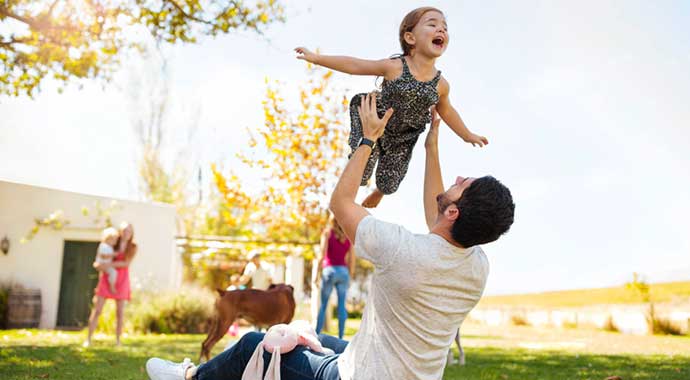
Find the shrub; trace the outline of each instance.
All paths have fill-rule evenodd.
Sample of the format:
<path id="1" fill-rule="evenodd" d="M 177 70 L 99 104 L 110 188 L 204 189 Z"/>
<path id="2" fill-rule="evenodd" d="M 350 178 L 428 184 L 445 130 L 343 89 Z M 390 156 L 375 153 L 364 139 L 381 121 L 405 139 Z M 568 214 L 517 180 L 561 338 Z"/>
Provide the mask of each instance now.
<path id="1" fill-rule="evenodd" d="M 359 299 L 360 300 L 353 300 L 353 302 L 348 303 L 347 306 L 348 314 L 348 318 L 359 319 L 361 319 L 363 315 L 363 311 L 365 306 L 365 302 L 363 300 Z"/>
<path id="2" fill-rule="evenodd" d="M 208 324 L 213 316 L 214 296 L 210 291 L 199 288 L 186 286 L 176 290 L 160 292 L 150 291 L 143 291 L 135 292 L 132 296 L 132 301 L 125 307 L 125 323 L 124 330 L 128 332 L 145 333 L 201 333 L 206 332 Z M 99 330 L 110 333 L 114 333 L 116 319 L 114 302 L 108 302 L 99 321 Z"/>
<path id="3" fill-rule="evenodd" d="M 653 323 L 652 330 L 653 334 L 670 335 L 682 335 L 681 327 L 667 319 L 663 318 L 656 318 Z"/>
<path id="4" fill-rule="evenodd" d="M 649 330 L 654 334 L 667 335 L 682 335 L 681 328 L 674 323 L 669 320 L 665 318 L 658 317 L 655 312 L 653 303 L 650 303 L 649 308 L 647 315 L 647 322 Z"/>
<path id="5" fill-rule="evenodd" d="M 576 321 L 565 321 L 562 323 L 562 327 L 566 329 L 577 329 L 578 327 L 578 322 Z"/>
<path id="6" fill-rule="evenodd" d="M 527 326 L 531 325 L 529 323 L 524 316 L 518 315 L 512 315 L 511 318 L 511 323 L 516 326 Z"/>
<path id="7" fill-rule="evenodd" d="M 620 331 L 618 327 L 615 324 L 611 315 L 609 315 L 606 320 L 603 326 L 602 327 L 603 330 L 611 332 L 618 332 Z"/>

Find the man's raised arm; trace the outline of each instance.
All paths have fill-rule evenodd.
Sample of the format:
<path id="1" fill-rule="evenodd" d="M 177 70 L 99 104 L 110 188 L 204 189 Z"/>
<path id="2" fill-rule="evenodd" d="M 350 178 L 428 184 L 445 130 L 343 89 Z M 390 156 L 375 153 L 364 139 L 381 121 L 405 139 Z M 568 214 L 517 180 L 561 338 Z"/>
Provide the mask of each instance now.
<path id="1" fill-rule="evenodd" d="M 370 213 L 365 208 L 355 203 L 357 193 L 365 167 L 372 150 L 372 146 L 361 144 L 351 157 L 334 190 L 331 199 L 329 208 L 349 239 L 354 245 L 357 227 L 360 221 Z M 385 127 L 393 112 L 392 108 L 387 111 L 383 118 L 379 120 L 376 110 L 376 102 L 375 95 L 370 94 L 362 98 L 359 112 L 362 123 L 363 135 L 365 139 L 376 142 L 383 133 Z"/>
<path id="2" fill-rule="evenodd" d="M 425 214 L 425 218 L 428 227 L 430 231 L 436 221 L 438 214 L 437 196 L 444 192 L 438 153 L 438 132 L 440 121 L 435 109 L 432 109 L 432 120 L 430 128 L 425 141 L 426 154 L 425 173 L 423 199 Z"/>

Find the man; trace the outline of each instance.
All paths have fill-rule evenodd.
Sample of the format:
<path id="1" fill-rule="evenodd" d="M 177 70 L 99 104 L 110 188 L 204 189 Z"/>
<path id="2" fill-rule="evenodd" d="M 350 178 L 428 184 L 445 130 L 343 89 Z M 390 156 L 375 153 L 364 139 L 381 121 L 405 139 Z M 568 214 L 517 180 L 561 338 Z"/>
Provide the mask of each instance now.
<path id="1" fill-rule="evenodd" d="M 353 154 L 332 195 L 330 208 L 360 256 L 372 262 L 375 267 L 370 293 L 359 330 L 349 344 L 332 337 L 321 337 L 324 346 L 334 349 L 336 355 L 324 355 L 299 347 L 284 355 L 281 362 L 281 375 L 284 380 L 307 379 L 330 380 L 419 379 L 437 380 L 442 377 L 447 352 L 463 319 L 481 297 L 488 274 L 488 260 L 478 245 L 493 241 L 508 230 L 513 221 L 514 205 L 509 190 L 493 177 L 471 178 L 458 177 L 449 189 L 443 193 L 437 144 L 439 119 L 435 116 L 425 144 L 427 151 L 424 190 L 425 217 L 431 233 L 424 235 L 414 235 L 400 226 L 376 220 L 355 200 L 361 177 L 373 146 L 383 130 L 393 111 L 389 109 L 381 120 L 376 113 L 375 97 L 363 97 L 360 109 L 364 137 L 360 146 Z M 248 333 L 234 347 L 197 368 L 187 361 L 177 364 L 154 358 L 147 361 L 147 371 L 152 380 L 211 379 L 229 379 L 240 378 L 252 353 L 264 336 L 259 333 Z M 265 355 L 266 366 L 271 356 Z"/>
<path id="2" fill-rule="evenodd" d="M 257 251 L 250 252 L 249 258 L 250 262 L 245 267 L 243 273 L 239 281 L 239 285 L 246 285 L 251 280 L 252 284 L 251 288 L 261 290 L 267 290 L 272 282 L 270 272 L 266 269 L 261 260 L 261 254 Z"/>

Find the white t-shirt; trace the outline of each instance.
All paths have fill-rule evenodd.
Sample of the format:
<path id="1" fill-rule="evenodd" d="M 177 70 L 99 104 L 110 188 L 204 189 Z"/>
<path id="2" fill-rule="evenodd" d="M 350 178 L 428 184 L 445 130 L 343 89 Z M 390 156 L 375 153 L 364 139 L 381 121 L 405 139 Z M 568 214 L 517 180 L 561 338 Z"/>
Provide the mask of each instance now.
<path id="1" fill-rule="evenodd" d="M 372 262 L 375 269 L 360 328 L 338 360 L 339 373 L 342 380 L 414 379 L 427 380 L 438 380 L 442 378 L 449 348 L 462 321 L 479 300 L 484 289 L 489 271 L 489 264 L 485 254 L 479 246 L 464 249 L 455 247 L 436 234 L 414 235 L 401 226 L 380 221 L 368 215 L 359 224 L 356 232 L 355 247 L 358 256 Z"/>
<path id="2" fill-rule="evenodd" d="M 271 282 L 270 272 L 261 265 L 258 268 L 253 262 L 249 262 L 246 266 L 243 275 L 246 276 L 251 276 L 252 280 L 252 289 L 267 290 Z"/>
<path id="3" fill-rule="evenodd" d="M 114 255 L 114 251 L 113 247 L 106 243 L 102 242 L 98 245 L 97 253 L 95 261 L 99 263 L 112 263 Z"/>

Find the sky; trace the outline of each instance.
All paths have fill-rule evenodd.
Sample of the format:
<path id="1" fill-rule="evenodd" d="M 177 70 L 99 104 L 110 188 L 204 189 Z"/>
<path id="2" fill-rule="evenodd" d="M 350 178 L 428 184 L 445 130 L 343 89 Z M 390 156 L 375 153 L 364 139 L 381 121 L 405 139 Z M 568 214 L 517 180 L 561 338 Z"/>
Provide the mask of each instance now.
<path id="1" fill-rule="evenodd" d="M 435 5 L 444 11 L 449 25 L 450 45 L 436 64 L 451 85 L 450 98 L 470 129 L 489 138 L 490 145 L 480 150 L 464 143 L 442 124 L 440 139 L 441 162 L 446 186 L 457 176 L 494 175 L 511 189 L 516 205 L 515 223 L 507 235 L 484 247 L 492 266 L 485 294 L 504 294 L 619 285 L 631 279 L 633 272 L 640 272 L 651 281 L 690 280 L 690 43 L 690 3 L 681 1 L 583 1 L 577 2 L 515 1 L 350 1 L 289 1 L 284 24 L 272 25 L 262 37 L 245 32 L 166 49 L 172 98 L 168 122 L 177 133 L 196 120 L 198 130 L 191 141 L 173 131 L 169 146 L 185 148 L 185 161 L 204 168 L 216 161 L 239 174 L 250 187 L 261 179 L 240 164 L 234 155 L 247 146 L 246 128 L 263 124 L 264 77 L 283 81 L 287 99 L 295 99 L 297 85 L 306 79 L 304 63 L 295 59 L 292 47 L 320 48 L 322 53 L 379 59 L 398 53 L 397 28 L 405 13 L 418 6 Z M 132 121 L 143 100 L 133 100 L 131 92 L 150 78 L 149 62 L 132 57 L 111 83 L 87 82 L 58 94 L 53 84 L 47 84 L 36 98 L 0 98 L 0 179 L 119 198 L 137 199 L 136 150 Z M 421 198 L 424 156 L 421 137 L 402 187 L 372 212 L 379 219 L 400 222 L 413 232 L 426 233 Z M 373 89 L 375 79 L 337 73 L 332 81 L 351 95 Z"/>

